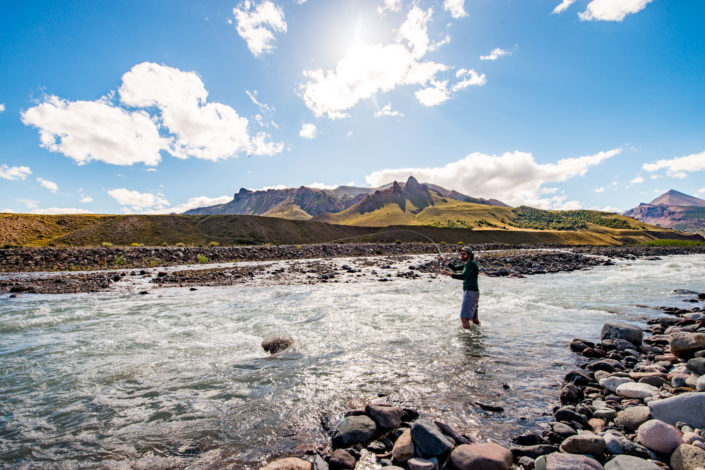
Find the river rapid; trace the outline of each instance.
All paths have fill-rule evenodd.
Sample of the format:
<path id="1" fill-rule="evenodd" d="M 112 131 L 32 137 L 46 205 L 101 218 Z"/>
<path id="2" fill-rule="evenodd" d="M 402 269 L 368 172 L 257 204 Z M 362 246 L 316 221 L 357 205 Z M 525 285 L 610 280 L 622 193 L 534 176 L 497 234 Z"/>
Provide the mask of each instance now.
<path id="1" fill-rule="evenodd" d="M 346 409 L 359 407 L 377 398 L 418 409 L 422 414 L 442 420 L 478 439 L 506 444 L 524 430 L 540 430 L 557 401 L 562 377 L 579 360 L 566 346 L 574 336 L 596 340 L 605 321 L 641 322 L 660 314 L 656 306 L 691 306 L 674 289 L 704 290 L 705 254 L 628 261 L 581 271 L 516 278 L 480 277 L 480 328 L 464 334 L 459 327 L 461 283 L 445 277 L 379 281 L 368 278 L 349 283 L 255 287 L 163 288 L 142 296 L 123 291 L 96 294 L 0 296 L 0 466 L 15 468 L 78 468 L 87 467 L 154 468 L 255 468 L 272 456 L 285 455 L 327 444 L 326 428 L 335 428 Z M 294 348 L 270 358 L 259 346 L 263 338 L 279 333 L 295 338 Z M 503 413 L 484 411 L 475 402 L 503 406 Z"/>

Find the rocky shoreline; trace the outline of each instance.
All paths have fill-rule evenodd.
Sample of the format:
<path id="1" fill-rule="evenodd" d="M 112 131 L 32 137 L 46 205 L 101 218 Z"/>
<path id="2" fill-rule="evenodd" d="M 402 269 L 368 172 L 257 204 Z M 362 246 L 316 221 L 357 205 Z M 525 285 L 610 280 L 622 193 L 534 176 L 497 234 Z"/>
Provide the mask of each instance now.
<path id="1" fill-rule="evenodd" d="M 25 248 L 0 250 L 0 292 L 15 295 L 23 293 L 50 294 L 91 293 L 122 289 L 147 294 L 152 287 L 187 287 L 239 285 L 310 284 L 325 282 L 356 282 L 367 279 L 389 282 L 399 278 L 435 277 L 443 264 L 453 258 L 455 246 L 413 243 L 395 244 L 341 244 L 289 246 L 220 247 L 190 248 L 111 248 L 37 249 Z M 521 276 L 571 271 L 612 264 L 617 260 L 629 260 L 677 254 L 704 253 L 705 247 L 690 248 L 645 246 L 617 247 L 507 247 L 495 245 L 474 246 L 482 274 L 490 276 Z M 420 262 L 410 255 L 427 255 Z"/>
<path id="2" fill-rule="evenodd" d="M 372 468 L 376 464 L 392 470 L 430 470 L 445 469 L 468 470 L 507 470 L 511 469 L 540 470 L 705 470 L 705 308 L 662 307 L 663 316 L 648 321 L 647 338 L 641 327 L 617 322 L 605 323 L 599 343 L 576 337 L 568 347 L 578 355 L 578 368 L 565 375 L 558 405 L 553 408 L 554 421 L 543 434 L 527 433 L 514 438 L 515 445 L 508 448 L 492 442 L 479 443 L 442 422 L 427 419 L 414 409 L 394 406 L 381 399 L 368 404 L 365 408 L 347 411 L 339 427 L 331 431 L 330 447 L 310 455 L 281 458 L 268 463 L 260 470 L 314 470 Z M 693 303 L 705 302 L 705 293 L 678 291 Z"/>

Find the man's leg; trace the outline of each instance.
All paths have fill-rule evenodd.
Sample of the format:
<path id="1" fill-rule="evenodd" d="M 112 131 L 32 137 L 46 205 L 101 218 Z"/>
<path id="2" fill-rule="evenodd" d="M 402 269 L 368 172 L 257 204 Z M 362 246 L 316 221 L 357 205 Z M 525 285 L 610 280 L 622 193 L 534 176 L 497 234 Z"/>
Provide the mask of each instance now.
<path id="1" fill-rule="evenodd" d="M 481 323 L 479 319 L 478 312 L 479 296 L 479 292 L 475 293 L 473 293 L 473 308 L 471 309 L 473 313 L 472 320 L 473 324 L 480 325 Z"/>
<path id="2" fill-rule="evenodd" d="M 463 328 L 466 329 L 470 329 L 470 321 L 466 318 L 462 318 L 461 316 L 461 323 Z"/>

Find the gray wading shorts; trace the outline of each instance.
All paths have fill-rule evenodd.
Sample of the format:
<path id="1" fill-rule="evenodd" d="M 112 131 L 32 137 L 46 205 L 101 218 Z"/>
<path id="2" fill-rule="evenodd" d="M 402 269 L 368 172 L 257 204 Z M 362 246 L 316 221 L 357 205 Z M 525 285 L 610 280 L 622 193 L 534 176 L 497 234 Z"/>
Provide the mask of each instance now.
<path id="1" fill-rule="evenodd" d="M 464 291 L 460 317 L 470 320 L 474 319 L 477 315 L 479 296 L 480 295 L 479 291 Z"/>

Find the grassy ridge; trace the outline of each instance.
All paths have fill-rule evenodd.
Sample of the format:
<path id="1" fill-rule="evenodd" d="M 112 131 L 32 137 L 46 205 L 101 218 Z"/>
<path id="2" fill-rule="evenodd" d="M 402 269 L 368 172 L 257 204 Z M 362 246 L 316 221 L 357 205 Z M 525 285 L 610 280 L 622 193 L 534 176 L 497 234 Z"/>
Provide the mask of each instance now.
<path id="1" fill-rule="evenodd" d="M 644 229 L 618 229 L 587 223 L 588 228 L 580 230 L 530 230 L 508 225 L 511 208 L 495 208 L 500 210 L 491 220 L 497 222 L 495 226 L 478 226 L 418 225 L 410 226 L 401 224 L 383 227 L 339 225 L 317 222 L 266 217 L 237 215 L 46 215 L 0 214 L 0 244 L 28 246 L 98 246 L 105 242 L 117 245 L 143 244 L 149 246 L 185 244 L 199 246 L 213 242 L 223 245 L 330 243 L 336 241 L 371 242 L 393 242 L 397 240 L 408 242 L 433 240 L 438 243 L 454 244 L 459 243 L 554 244 L 591 244 L 595 245 L 639 243 L 660 239 L 703 240 L 694 236 L 656 227 Z M 487 212 L 489 206 L 481 206 L 480 216 L 490 224 L 491 212 Z"/>

